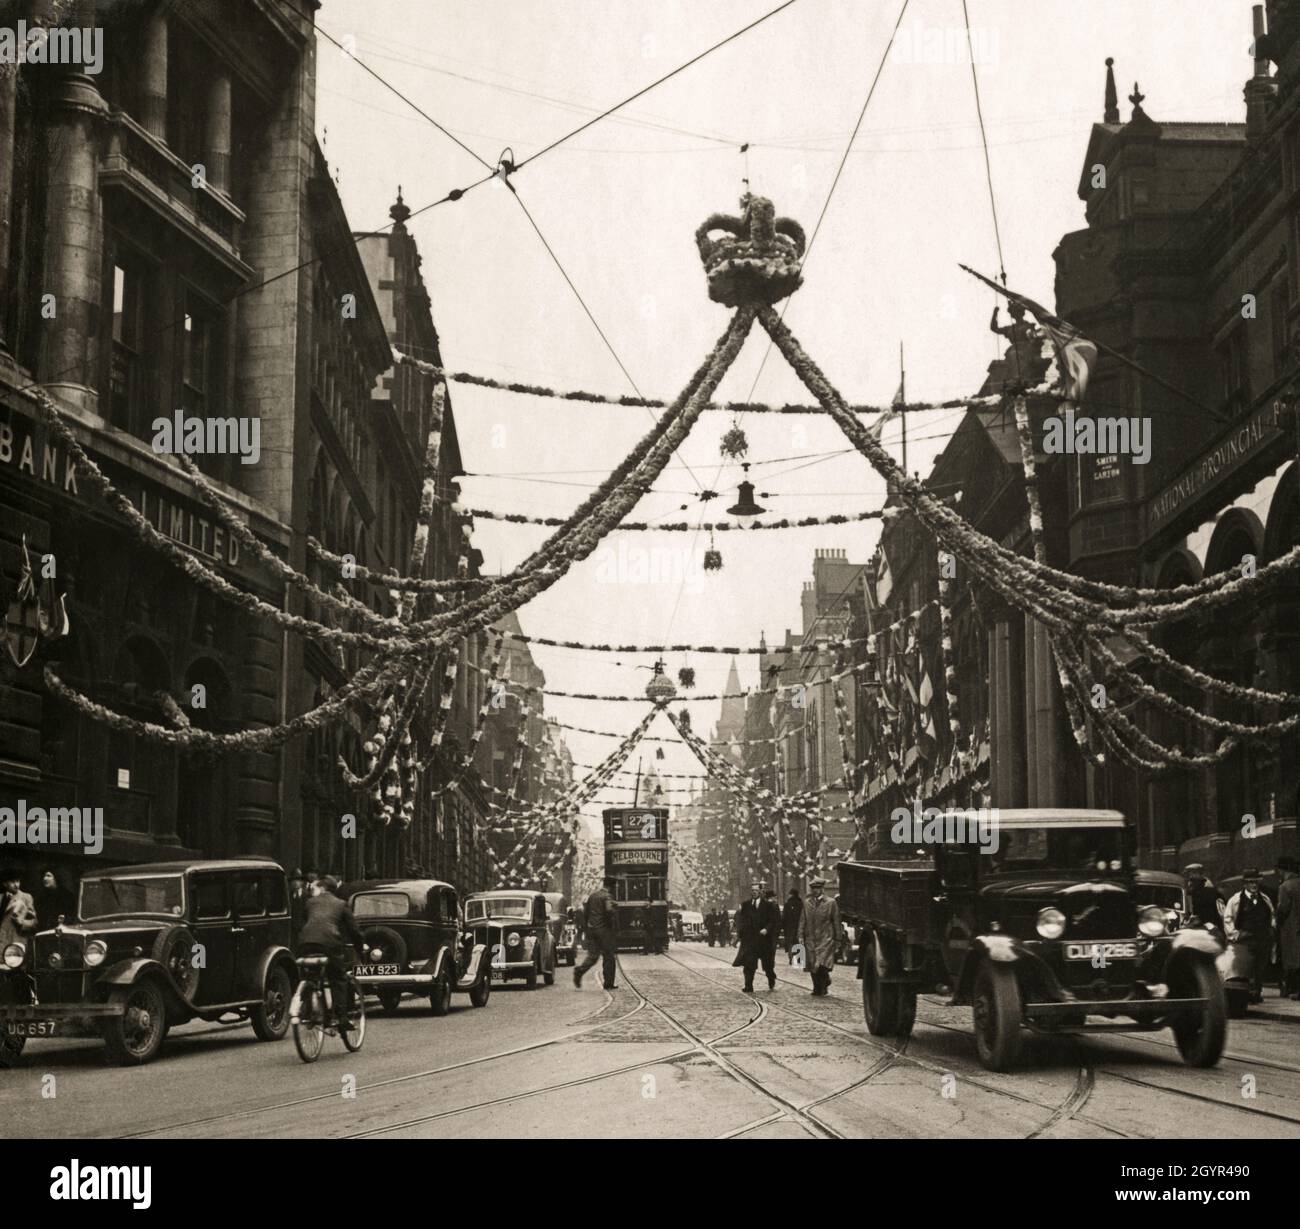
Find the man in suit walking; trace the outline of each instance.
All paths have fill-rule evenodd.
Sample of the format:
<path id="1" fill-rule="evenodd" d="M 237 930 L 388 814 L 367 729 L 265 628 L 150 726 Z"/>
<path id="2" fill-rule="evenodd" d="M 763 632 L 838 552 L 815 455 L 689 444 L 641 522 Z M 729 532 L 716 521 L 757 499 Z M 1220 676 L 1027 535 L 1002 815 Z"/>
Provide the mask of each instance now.
<path id="1" fill-rule="evenodd" d="M 775 901 L 765 896 L 765 885 L 756 882 L 751 889 L 751 897 L 742 904 L 736 914 L 736 931 L 739 944 L 733 967 L 742 967 L 745 979 L 744 992 L 753 994 L 753 978 L 760 962 L 767 977 L 769 989 L 774 989 L 776 984 L 775 961 L 777 939 L 781 926 L 781 912 Z"/>

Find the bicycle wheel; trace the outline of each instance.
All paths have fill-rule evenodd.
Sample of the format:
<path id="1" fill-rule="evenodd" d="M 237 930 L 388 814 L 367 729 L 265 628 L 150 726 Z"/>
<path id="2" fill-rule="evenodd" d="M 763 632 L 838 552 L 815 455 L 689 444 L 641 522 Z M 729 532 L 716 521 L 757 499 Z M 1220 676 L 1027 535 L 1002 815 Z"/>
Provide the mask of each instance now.
<path id="1" fill-rule="evenodd" d="M 301 1059 L 307 1063 L 316 1062 L 322 1050 L 325 1036 L 323 999 L 318 986 L 311 981 L 305 980 L 299 984 L 291 1014 L 294 1042 Z"/>
<path id="2" fill-rule="evenodd" d="M 348 1013 L 349 1029 L 341 1034 L 346 1049 L 353 1052 L 360 1050 L 364 1041 L 366 1022 L 364 996 L 360 987 L 353 984 L 352 989 L 352 1008 Z"/>

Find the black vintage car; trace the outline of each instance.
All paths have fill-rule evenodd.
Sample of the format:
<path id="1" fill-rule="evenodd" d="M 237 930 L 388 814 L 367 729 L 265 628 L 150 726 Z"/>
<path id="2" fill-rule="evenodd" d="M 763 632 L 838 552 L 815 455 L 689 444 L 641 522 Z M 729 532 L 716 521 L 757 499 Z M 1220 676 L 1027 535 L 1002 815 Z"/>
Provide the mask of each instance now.
<path id="1" fill-rule="evenodd" d="M 839 863 L 841 916 L 861 929 L 860 966 L 865 1019 L 872 1034 L 907 1034 L 915 1018 L 917 992 L 946 994 L 951 1005 L 971 1005 L 978 1058 L 989 1069 L 1005 1070 L 1015 1064 L 1025 1025 L 1039 1032 L 1171 1029 L 1186 1064 L 1210 1067 L 1221 1057 L 1226 1033 L 1225 995 L 1215 965 L 1223 944 L 1207 930 L 1178 928 L 1172 908 L 1151 899 L 1152 884 L 1137 884 L 1127 862 L 1124 817 L 1115 811 L 1004 809 L 988 813 L 993 826 L 976 830 L 974 811 L 937 814 L 925 842 L 934 855 L 885 861 Z"/>
<path id="2" fill-rule="evenodd" d="M 6 951 L 0 977 L 0 1020 L 9 1059 L 15 1058 L 28 1037 L 102 1036 L 111 1059 L 124 1064 L 141 1064 L 155 1057 L 170 1027 L 194 1019 L 215 1020 L 232 1014 L 250 1021 L 257 1038 L 277 1041 L 287 1035 L 289 1004 L 295 981 L 287 884 L 283 869 L 267 859 L 159 863 L 118 868 L 87 875 L 81 882 L 76 918 L 33 936 L 24 953 Z"/>
<path id="3" fill-rule="evenodd" d="M 528 889 L 500 889 L 470 895 L 465 901 L 465 922 L 475 944 L 485 944 L 490 954 L 492 980 L 522 979 L 527 989 L 534 989 L 540 977 L 547 986 L 554 983 L 556 962 L 556 947 L 547 914 L 547 902 L 542 892 Z"/>
<path id="4" fill-rule="evenodd" d="M 488 1003 L 491 986 L 489 974 L 490 946 L 476 940 L 462 928 L 456 889 L 445 882 L 429 879 L 372 879 L 346 883 L 338 892 L 348 903 L 367 943 L 353 971 L 359 984 L 377 995 L 385 1012 L 395 1012 L 405 991 L 429 998 L 434 1017 L 448 1014 L 453 992 L 467 993 L 473 1006 L 482 1007 Z"/>

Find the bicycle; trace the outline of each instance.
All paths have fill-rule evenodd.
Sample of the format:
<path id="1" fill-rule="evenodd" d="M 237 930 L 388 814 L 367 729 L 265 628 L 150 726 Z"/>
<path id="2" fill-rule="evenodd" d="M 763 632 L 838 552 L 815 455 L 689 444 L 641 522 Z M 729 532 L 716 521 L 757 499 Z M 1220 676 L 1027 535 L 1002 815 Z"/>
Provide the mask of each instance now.
<path id="1" fill-rule="evenodd" d="M 290 1015 L 295 1045 L 302 1061 L 309 1063 L 316 1061 L 322 1050 L 325 1036 L 336 1032 L 331 990 L 327 974 L 329 957 L 322 955 L 307 955 L 296 958 L 301 978 L 290 1005 Z M 363 993 L 349 971 L 348 979 L 352 989 L 352 1007 L 348 1013 L 349 1029 L 341 1033 L 344 1047 L 352 1053 L 360 1050 L 364 1041 L 365 1029 L 365 1010 Z"/>

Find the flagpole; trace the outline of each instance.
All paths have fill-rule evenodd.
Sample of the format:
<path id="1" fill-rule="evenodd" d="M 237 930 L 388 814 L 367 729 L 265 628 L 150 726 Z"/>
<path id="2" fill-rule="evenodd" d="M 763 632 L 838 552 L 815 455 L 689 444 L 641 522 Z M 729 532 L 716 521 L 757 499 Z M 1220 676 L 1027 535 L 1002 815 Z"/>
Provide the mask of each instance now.
<path id="1" fill-rule="evenodd" d="M 903 339 L 900 339 L 899 351 L 900 355 L 900 384 L 899 388 L 901 431 L 901 461 L 904 474 L 907 474 L 906 402 L 905 387 L 904 348 Z"/>

